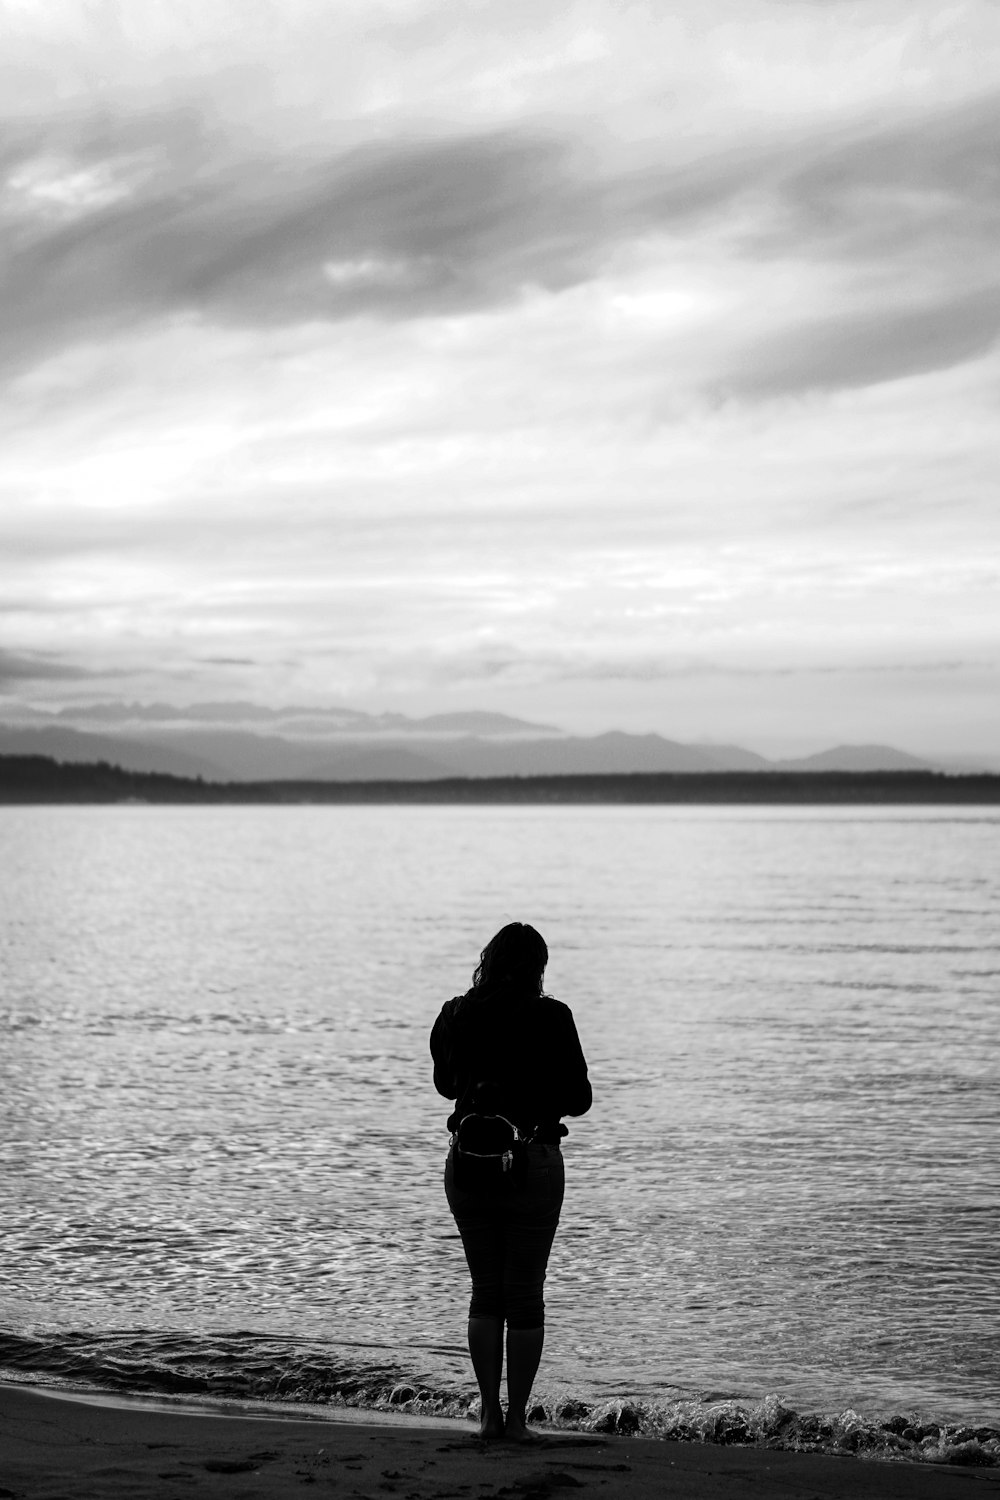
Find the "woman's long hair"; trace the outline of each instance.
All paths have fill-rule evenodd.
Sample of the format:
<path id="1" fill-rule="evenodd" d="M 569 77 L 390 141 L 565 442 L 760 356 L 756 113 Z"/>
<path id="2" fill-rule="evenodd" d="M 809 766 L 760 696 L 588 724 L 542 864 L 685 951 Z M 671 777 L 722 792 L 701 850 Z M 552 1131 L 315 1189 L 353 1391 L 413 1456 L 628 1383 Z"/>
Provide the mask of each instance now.
<path id="1" fill-rule="evenodd" d="M 543 975 L 548 959 L 547 945 L 537 930 L 528 924 L 513 922 L 502 928 L 483 949 L 473 977 L 472 993 L 476 994 L 507 984 L 526 994 L 541 995 Z"/>

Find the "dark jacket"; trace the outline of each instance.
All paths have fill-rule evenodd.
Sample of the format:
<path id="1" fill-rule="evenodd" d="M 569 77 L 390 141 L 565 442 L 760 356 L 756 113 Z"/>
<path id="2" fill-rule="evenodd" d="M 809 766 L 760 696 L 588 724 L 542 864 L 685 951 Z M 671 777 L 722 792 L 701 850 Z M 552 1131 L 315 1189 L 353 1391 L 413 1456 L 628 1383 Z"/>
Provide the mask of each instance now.
<path id="1" fill-rule="evenodd" d="M 492 1107 L 524 1131 L 538 1130 L 538 1139 L 557 1140 L 566 1130 L 558 1125 L 563 1115 L 580 1116 L 591 1108 L 592 1092 L 571 1009 L 552 997 L 523 994 L 504 986 L 482 994 L 473 991 L 444 1003 L 430 1037 L 436 1091 L 458 1103 L 447 1124 L 452 1129 L 471 1108 L 474 1091 L 481 1082 L 494 1085 Z"/>

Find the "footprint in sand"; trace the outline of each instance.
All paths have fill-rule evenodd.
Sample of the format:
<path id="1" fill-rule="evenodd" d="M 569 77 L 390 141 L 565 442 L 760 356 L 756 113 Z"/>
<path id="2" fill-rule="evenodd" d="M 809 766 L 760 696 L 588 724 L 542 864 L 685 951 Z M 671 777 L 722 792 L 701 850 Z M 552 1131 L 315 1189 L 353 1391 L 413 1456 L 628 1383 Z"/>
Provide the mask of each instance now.
<path id="1" fill-rule="evenodd" d="M 214 1458 L 202 1461 L 201 1467 L 210 1472 L 217 1473 L 240 1473 L 251 1472 L 259 1468 L 262 1464 L 273 1461 L 282 1455 L 276 1450 L 263 1450 L 252 1454 L 243 1459 L 236 1459 Z"/>

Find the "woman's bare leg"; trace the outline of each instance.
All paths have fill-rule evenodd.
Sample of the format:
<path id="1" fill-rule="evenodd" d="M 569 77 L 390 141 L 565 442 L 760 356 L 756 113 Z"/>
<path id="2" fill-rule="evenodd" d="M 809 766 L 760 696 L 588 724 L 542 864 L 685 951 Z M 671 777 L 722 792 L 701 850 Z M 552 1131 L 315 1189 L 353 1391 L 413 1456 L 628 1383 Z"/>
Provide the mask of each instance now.
<path id="1" fill-rule="evenodd" d="M 506 1340 L 508 1405 L 504 1434 L 509 1438 L 522 1441 L 528 1434 L 526 1423 L 527 1404 L 540 1361 L 544 1340 L 544 1325 L 531 1329 L 514 1329 L 508 1327 Z"/>
<path id="2" fill-rule="evenodd" d="M 504 1436 L 504 1416 L 500 1401 L 500 1390 L 503 1356 L 503 1319 L 493 1316 L 478 1315 L 469 1317 L 468 1328 L 469 1349 L 481 1396 L 481 1412 L 480 1435 L 488 1438 Z"/>

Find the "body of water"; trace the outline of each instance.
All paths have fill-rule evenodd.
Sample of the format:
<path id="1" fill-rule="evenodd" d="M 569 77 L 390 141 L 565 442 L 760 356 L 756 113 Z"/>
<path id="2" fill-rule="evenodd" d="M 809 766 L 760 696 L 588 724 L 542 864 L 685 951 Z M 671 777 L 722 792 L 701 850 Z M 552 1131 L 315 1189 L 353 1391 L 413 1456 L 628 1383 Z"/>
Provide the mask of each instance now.
<path id="1" fill-rule="evenodd" d="M 990 810 L 676 807 L 127 807 L 0 808 L 0 1249 L 0 1371 L 9 1377 L 130 1390 L 464 1410 L 475 1390 L 464 1342 L 468 1276 L 441 1188 L 449 1105 L 433 1093 L 427 1034 L 443 1000 L 467 987 L 480 947 L 508 919 L 534 922 L 551 947 L 547 989 L 572 1006 L 593 1077 L 594 1110 L 569 1126 L 566 1205 L 548 1276 L 548 1341 L 536 1394 L 554 1418 L 720 1433 L 726 1423 L 838 1442 L 900 1413 L 911 1419 L 901 1452 L 934 1445 L 933 1423 L 973 1429 L 1000 1424 L 1000 817 Z"/>

